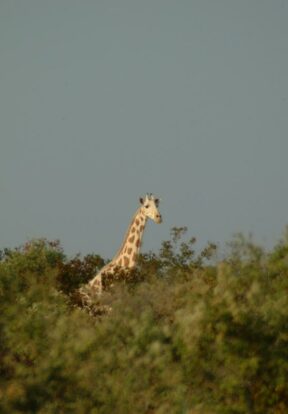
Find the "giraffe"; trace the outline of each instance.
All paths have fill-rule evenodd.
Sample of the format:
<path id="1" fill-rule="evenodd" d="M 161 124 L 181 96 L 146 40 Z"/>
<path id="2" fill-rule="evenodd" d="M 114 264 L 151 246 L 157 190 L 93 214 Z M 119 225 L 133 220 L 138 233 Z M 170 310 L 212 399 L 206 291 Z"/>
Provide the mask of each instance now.
<path id="1" fill-rule="evenodd" d="M 99 296 L 102 294 L 103 288 L 103 278 L 113 274 L 118 271 L 128 271 L 132 269 L 136 266 L 137 260 L 139 254 L 143 235 L 148 218 L 152 219 L 155 223 L 162 223 L 162 217 L 158 210 L 159 203 L 159 199 L 155 198 L 153 194 L 148 194 L 143 198 L 139 198 L 140 206 L 137 210 L 132 219 L 120 248 L 112 260 L 102 268 L 96 276 L 91 281 L 79 291 L 85 296 L 90 296 L 89 292 Z"/>

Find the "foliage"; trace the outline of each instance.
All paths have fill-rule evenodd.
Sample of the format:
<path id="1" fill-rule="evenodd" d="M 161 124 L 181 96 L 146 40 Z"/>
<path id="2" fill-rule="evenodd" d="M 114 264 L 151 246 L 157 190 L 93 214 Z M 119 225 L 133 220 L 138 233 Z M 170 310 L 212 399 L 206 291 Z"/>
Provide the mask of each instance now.
<path id="1" fill-rule="evenodd" d="M 105 262 L 99 255 L 92 255 L 90 254 L 81 259 L 80 254 L 68 261 L 62 262 L 59 265 L 59 272 L 57 278 L 58 284 L 59 282 L 59 287 L 64 293 L 69 294 L 79 288 L 81 284 L 87 283 L 97 272 L 100 268 L 104 266 Z"/>
<path id="2" fill-rule="evenodd" d="M 270 253 L 256 245 L 251 238 L 246 239 L 240 235 L 231 242 L 225 260 L 217 261 L 213 255 L 217 249 L 212 243 L 196 255 L 194 239 L 185 240 L 186 228 L 174 228 L 171 233 L 171 240 L 164 242 L 158 254 L 152 252 L 142 255 L 137 271 L 105 292 L 98 302 L 113 309 L 99 317 L 92 317 L 82 308 L 75 305 L 72 294 L 104 264 L 102 257 L 91 255 L 67 259 L 58 241 L 34 240 L 15 250 L 3 249 L 0 258 L 0 413 L 117 413 L 256 414 L 284 414 L 288 411 L 288 239 L 283 239 Z"/>

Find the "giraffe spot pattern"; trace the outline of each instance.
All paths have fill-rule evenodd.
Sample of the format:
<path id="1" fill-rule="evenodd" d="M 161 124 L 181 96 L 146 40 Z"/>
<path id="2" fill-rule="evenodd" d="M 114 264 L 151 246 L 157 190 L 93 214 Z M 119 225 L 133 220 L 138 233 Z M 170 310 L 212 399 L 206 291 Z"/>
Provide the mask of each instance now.
<path id="1" fill-rule="evenodd" d="M 136 244 L 137 247 L 140 247 L 140 239 L 137 239 Z"/>
<path id="2" fill-rule="evenodd" d="M 127 254 L 130 255 L 131 255 L 132 251 L 132 250 L 131 246 L 129 249 L 128 247 Z"/>
<path id="3" fill-rule="evenodd" d="M 124 266 L 127 267 L 129 266 L 129 258 L 126 256 L 124 256 Z"/>
<path id="4" fill-rule="evenodd" d="M 131 233 L 135 233 L 136 230 L 135 227 L 132 227 Z"/>
<path id="5" fill-rule="evenodd" d="M 140 224 L 140 223 L 138 219 L 136 219 L 135 222 L 137 226 Z"/>
<path id="6" fill-rule="evenodd" d="M 133 243 L 135 239 L 135 236 L 134 235 L 132 236 L 128 239 L 129 243 Z"/>

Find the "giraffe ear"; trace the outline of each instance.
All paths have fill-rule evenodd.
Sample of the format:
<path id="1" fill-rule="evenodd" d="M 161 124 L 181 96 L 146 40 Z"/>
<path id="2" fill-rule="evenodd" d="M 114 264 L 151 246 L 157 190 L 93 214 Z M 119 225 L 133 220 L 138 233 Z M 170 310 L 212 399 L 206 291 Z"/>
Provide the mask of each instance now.
<path id="1" fill-rule="evenodd" d="M 158 208 L 159 202 L 160 201 L 159 198 L 156 198 L 155 200 L 155 204 Z"/>
<path id="2" fill-rule="evenodd" d="M 144 203 L 144 199 L 141 197 L 140 196 L 139 200 L 142 205 Z"/>

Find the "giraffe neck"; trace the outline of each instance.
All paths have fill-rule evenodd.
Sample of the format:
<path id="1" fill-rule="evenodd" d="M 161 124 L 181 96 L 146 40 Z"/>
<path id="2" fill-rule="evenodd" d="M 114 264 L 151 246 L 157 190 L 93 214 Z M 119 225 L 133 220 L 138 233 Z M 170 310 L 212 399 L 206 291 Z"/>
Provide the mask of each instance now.
<path id="1" fill-rule="evenodd" d="M 114 263 L 118 266 L 126 268 L 131 268 L 135 267 L 138 255 L 140 250 L 142 238 L 147 220 L 146 216 L 142 212 L 140 207 L 135 214 L 128 228 L 126 235 L 120 248 L 118 252 L 112 260 L 113 265 Z"/>
<path id="2" fill-rule="evenodd" d="M 135 267 L 139 253 L 142 239 L 145 227 L 147 220 L 146 216 L 142 212 L 140 207 L 136 212 L 128 228 L 126 235 L 120 248 L 118 252 L 112 260 L 100 270 L 98 274 L 91 280 L 90 280 L 88 284 L 90 288 L 95 288 L 99 295 L 101 294 L 103 289 L 102 282 L 102 277 L 107 273 L 114 273 L 116 267 L 120 267 L 126 269 L 130 269 Z"/>

